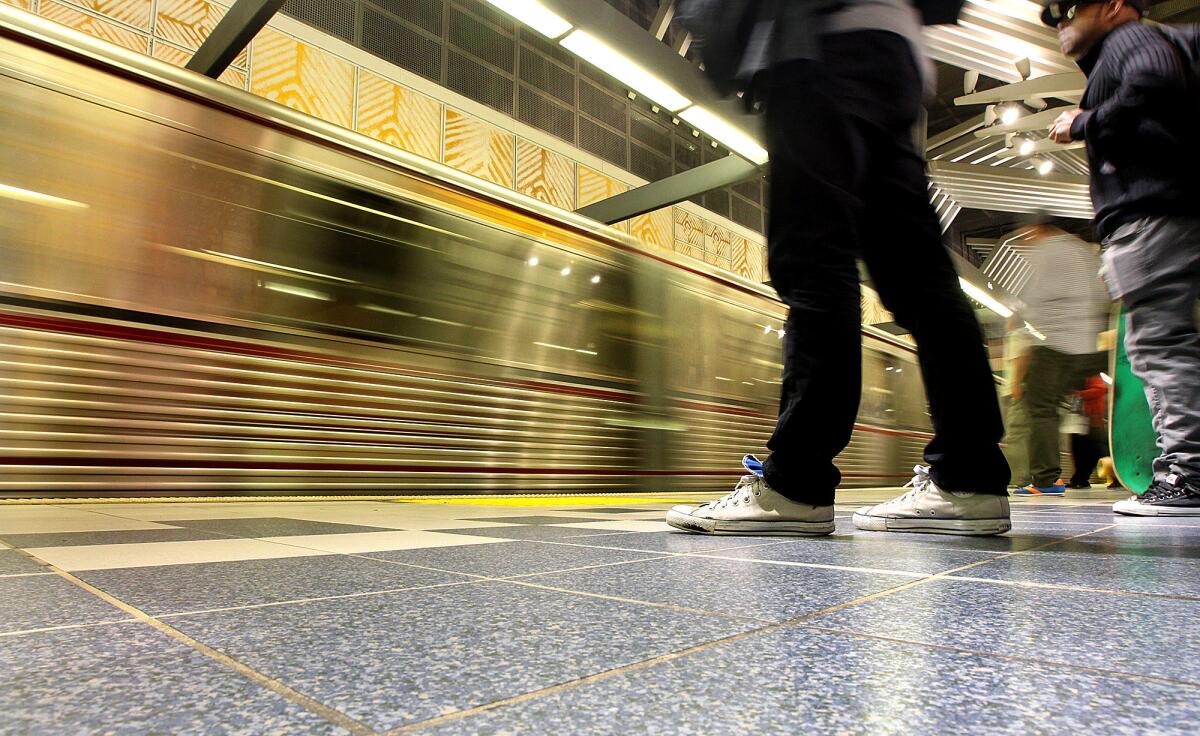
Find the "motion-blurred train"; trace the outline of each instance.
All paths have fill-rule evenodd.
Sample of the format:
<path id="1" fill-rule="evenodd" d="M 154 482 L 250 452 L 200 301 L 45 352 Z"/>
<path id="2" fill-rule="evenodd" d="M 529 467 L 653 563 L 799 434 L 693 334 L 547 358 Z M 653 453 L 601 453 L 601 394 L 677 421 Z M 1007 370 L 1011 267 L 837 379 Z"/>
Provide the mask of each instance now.
<path id="1" fill-rule="evenodd" d="M 731 486 L 743 452 L 761 451 L 773 425 L 778 395 L 784 310 L 769 288 L 683 257 L 651 250 L 614 230 L 225 85 L 0 6 L 0 489 L 7 496 L 234 494 L 439 494 L 715 490 Z M 929 436 L 925 401 L 911 344 L 864 327 L 864 394 L 857 432 L 840 461 L 847 486 L 896 485 L 907 478 Z"/>

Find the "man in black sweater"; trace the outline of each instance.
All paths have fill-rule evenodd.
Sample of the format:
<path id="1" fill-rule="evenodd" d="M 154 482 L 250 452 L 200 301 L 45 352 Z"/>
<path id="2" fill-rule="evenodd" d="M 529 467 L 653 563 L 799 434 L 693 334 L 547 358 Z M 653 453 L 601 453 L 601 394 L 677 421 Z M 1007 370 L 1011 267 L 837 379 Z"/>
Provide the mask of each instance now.
<path id="1" fill-rule="evenodd" d="M 1079 109 L 1063 113 L 1049 129 L 1052 141 L 1085 140 L 1089 158 L 1096 229 L 1105 246 L 1104 272 L 1112 296 L 1123 301 L 1128 311 L 1126 347 L 1133 368 L 1146 387 L 1162 454 L 1154 462 L 1154 483 L 1144 496 L 1116 503 L 1113 511 L 1134 515 L 1161 516 L 1200 516 L 1200 338 L 1194 312 L 1200 292 L 1200 145 L 1195 136 L 1200 84 L 1174 40 L 1161 29 L 1142 23 L 1146 0 L 1082 0 L 1050 4 L 1041 15 L 1044 22 L 1057 28 L 1062 51 L 1077 61 L 1089 79 Z"/>

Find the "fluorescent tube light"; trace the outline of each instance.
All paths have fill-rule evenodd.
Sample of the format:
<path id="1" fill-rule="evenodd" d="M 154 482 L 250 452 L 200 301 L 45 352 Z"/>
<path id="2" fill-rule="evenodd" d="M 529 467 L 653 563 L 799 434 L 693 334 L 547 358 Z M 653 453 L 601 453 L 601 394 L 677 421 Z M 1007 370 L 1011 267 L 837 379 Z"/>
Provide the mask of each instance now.
<path id="1" fill-rule="evenodd" d="M 536 0 L 487 0 L 487 2 L 544 36 L 552 40 L 558 39 L 571 30 L 573 26 L 567 21 Z"/>
<path id="2" fill-rule="evenodd" d="M 679 113 L 679 117 L 757 165 L 765 164 L 768 159 L 767 151 L 757 144 L 752 138 L 701 106 L 693 106 Z"/>
<path id="3" fill-rule="evenodd" d="M 13 186 L 0 184 L 0 198 L 9 199 L 31 204 L 35 204 L 64 209 L 86 209 L 90 206 L 83 203 Z"/>
<path id="4" fill-rule="evenodd" d="M 602 70 L 636 91 L 673 112 L 677 112 L 690 104 L 690 100 L 624 55 L 613 49 L 598 39 L 582 30 L 575 30 L 561 40 L 560 44 L 581 58 Z"/>
<path id="5" fill-rule="evenodd" d="M 1012 310 L 1008 308 L 998 301 L 985 291 L 976 286 L 960 276 L 959 279 L 961 289 L 971 298 L 1002 317 L 1007 318 L 1013 314 Z"/>

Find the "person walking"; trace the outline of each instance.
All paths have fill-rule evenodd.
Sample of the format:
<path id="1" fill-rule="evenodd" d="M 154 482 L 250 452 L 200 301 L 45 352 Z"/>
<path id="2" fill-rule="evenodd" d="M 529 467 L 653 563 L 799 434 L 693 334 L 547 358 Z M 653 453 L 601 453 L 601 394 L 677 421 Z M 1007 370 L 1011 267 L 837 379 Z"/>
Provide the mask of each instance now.
<path id="1" fill-rule="evenodd" d="M 788 307 L 779 414 L 764 464 L 747 458 L 748 475 L 724 498 L 699 506 L 677 506 L 666 514 L 669 525 L 697 533 L 752 533 L 830 534 L 834 529 L 834 498 L 841 476 L 834 460 L 851 438 L 861 393 L 861 341 L 858 257 L 864 261 L 885 306 L 916 340 L 934 433 L 907 491 L 894 500 L 856 512 L 853 522 L 859 529 L 981 535 L 1007 532 L 1011 527 L 1007 487 L 1010 470 L 999 445 L 1004 427 L 983 335 L 942 239 L 938 219 L 929 201 L 923 156 L 912 136 L 933 72 L 922 50 L 922 14 L 907 0 L 845 0 L 837 3 L 775 3 L 768 69 L 754 95 L 763 107 L 772 181 L 768 238 L 768 270 L 780 298 Z"/>
<path id="2" fill-rule="evenodd" d="M 1067 489 L 1061 479 L 1060 404 L 1076 390 L 1083 388 L 1088 376 L 1097 374 L 1106 368 L 1105 355 L 1097 351 L 1098 336 L 1104 330 L 1109 307 L 1108 295 L 1099 276 L 1100 262 L 1091 245 L 1079 238 L 1051 225 L 1040 223 L 1030 228 L 1026 242 L 1032 247 L 1027 256 L 1031 275 L 1017 295 L 1026 303 L 1025 318 L 1042 336 L 1028 347 L 1026 372 L 1018 393 L 1026 404 L 1030 421 L 1029 455 L 1032 483 L 1013 491 L 1015 495 L 1064 495 Z"/>
<path id="3" fill-rule="evenodd" d="M 1097 231 L 1102 240 L 1105 277 L 1112 297 L 1123 302 L 1127 312 L 1125 347 L 1133 370 L 1145 386 L 1161 453 L 1153 462 L 1153 483 L 1144 495 L 1113 504 L 1116 513 L 1152 516 L 1200 516 L 1200 336 L 1194 312 L 1200 292 L 1200 217 L 1195 208 L 1200 199 L 1200 143 L 1195 135 L 1200 91 L 1200 76 L 1189 61 L 1200 46 L 1198 30 L 1172 30 L 1144 24 L 1145 0 L 1086 0 L 1047 5 L 1041 20 L 1057 29 L 1061 51 L 1078 62 L 1088 79 L 1080 107 L 1062 114 L 1049 129 L 1051 140 L 1086 142 Z"/>

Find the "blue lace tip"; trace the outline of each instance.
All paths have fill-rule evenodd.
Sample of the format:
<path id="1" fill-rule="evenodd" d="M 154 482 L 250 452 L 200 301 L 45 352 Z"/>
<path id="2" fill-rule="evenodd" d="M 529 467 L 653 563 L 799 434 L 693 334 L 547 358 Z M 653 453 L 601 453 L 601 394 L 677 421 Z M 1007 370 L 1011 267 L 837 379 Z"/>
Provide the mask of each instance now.
<path id="1" fill-rule="evenodd" d="M 752 474 L 761 478 L 763 477 L 763 463 L 754 455 L 748 454 L 743 457 L 742 462 L 745 469 Z"/>

